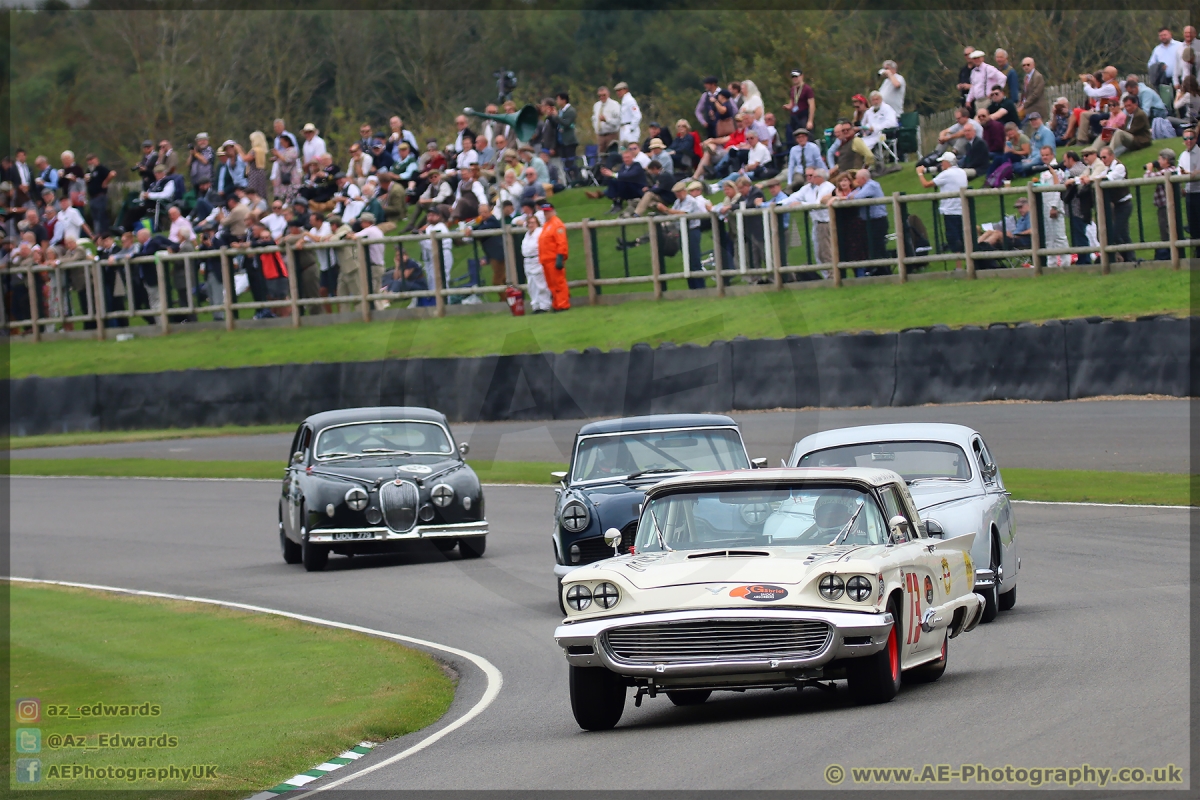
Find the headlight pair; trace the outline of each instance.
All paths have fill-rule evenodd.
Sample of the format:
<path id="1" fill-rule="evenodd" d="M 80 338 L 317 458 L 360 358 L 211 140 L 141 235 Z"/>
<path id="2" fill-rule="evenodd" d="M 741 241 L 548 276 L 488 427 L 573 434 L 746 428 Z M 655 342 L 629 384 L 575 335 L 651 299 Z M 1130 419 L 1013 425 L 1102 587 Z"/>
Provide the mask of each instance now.
<path id="1" fill-rule="evenodd" d="M 575 584 L 566 590 L 566 601 L 568 606 L 575 611 L 583 611 L 590 607 L 593 601 L 602 608 L 607 610 L 613 608 L 620 601 L 620 594 L 618 588 L 610 582 L 601 582 L 593 590 L 584 584 Z"/>
<path id="2" fill-rule="evenodd" d="M 818 586 L 819 594 L 828 601 L 835 601 L 840 599 L 844 593 L 848 598 L 857 602 L 862 602 L 870 598 L 873 588 L 870 579 L 863 576 L 854 576 L 845 581 L 841 576 L 834 574 L 827 574 L 820 579 Z"/>

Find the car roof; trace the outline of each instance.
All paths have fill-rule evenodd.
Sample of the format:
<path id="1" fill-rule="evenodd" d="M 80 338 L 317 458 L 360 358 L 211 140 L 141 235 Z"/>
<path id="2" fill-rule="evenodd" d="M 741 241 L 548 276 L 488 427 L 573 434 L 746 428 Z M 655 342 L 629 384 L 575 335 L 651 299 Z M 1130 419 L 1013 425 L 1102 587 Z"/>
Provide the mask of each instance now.
<path id="1" fill-rule="evenodd" d="M 730 416 L 711 414 L 661 414 L 602 420 L 585 424 L 579 431 L 579 436 L 664 429 L 710 427 L 716 426 L 737 427 L 736 423 Z"/>
<path id="2" fill-rule="evenodd" d="M 391 420 L 412 420 L 433 422 L 444 425 L 448 424 L 445 415 L 435 410 L 421 407 L 383 406 L 379 407 L 363 407 L 331 410 L 311 415 L 305 419 L 305 424 L 310 424 L 317 430 L 333 425 L 349 423 Z"/>
<path id="3" fill-rule="evenodd" d="M 946 423 L 892 423 L 841 428 L 815 433 L 804 438 L 795 445 L 792 455 L 794 459 L 811 452 L 837 446 L 883 441 L 937 441 L 953 443 L 968 449 L 971 437 L 977 433 L 974 429 L 962 425 Z"/>
<path id="4" fill-rule="evenodd" d="M 903 484 L 903 479 L 896 473 L 890 470 L 875 468 L 850 467 L 846 468 L 823 467 L 819 468 L 779 468 L 693 473 L 683 476 L 668 478 L 650 487 L 647 494 L 657 494 L 670 489 L 716 487 L 732 484 L 774 484 L 782 482 L 858 483 L 876 487 L 897 483 Z"/>

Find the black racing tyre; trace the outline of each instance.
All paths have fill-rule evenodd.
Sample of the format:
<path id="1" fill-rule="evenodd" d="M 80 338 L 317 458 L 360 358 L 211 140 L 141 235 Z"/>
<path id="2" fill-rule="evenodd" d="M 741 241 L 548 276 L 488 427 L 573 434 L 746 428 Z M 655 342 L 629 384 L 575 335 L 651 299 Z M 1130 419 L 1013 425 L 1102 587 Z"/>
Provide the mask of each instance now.
<path id="1" fill-rule="evenodd" d="M 458 540 L 446 538 L 434 538 L 432 540 L 439 551 L 447 553 L 453 550 L 458 543 Z"/>
<path id="2" fill-rule="evenodd" d="M 996 619 L 999 609 L 999 601 L 998 586 L 994 582 L 991 587 L 979 592 L 985 599 L 985 606 L 981 619 L 981 623 L 990 623 Z M 990 567 L 994 577 L 997 573 L 1000 559 L 997 552 L 998 543 L 993 535 L 990 560 Z"/>
<path id="3" fill-rule="evenodd" d="M 901 683 L 899 632 L 901 620 L 896 601 L 892 600 L 887 607 L 893 618 L 893 624 L 888 634 L 885 647 L 877 653 L 870 656 L 853 659 L 847 668 L 848 685 L 851 696 L 854 701 L 861 704 L 872 704 L 889 702 L 895 697 L 899 690 Z"/>
<path id="4" fill-rule="evenodd" d="M 675 706 L 689 706 L 702 704 L 708 699 L 711 694 L 711 690 L 678 690 L 666 692 L 668 697 Z"/>
<path id="5" fill-rule="evenodd" d="M 579 667 L 571 666 L 569 682 L 572 711 L 579 726 L 585 730 L 608 730 L 614 727 L 622 716 L 626 697 L 626 686 L 619 676 L 604 668 Z"/>
<path id="6" fill-rule="evenodd" d="M 1017 587 L 1014 586 L 1011 590 L 999 595 L 998 606 L 1000 610 L 1007 611 L 1015 607 L 1017 600 Z"/>
<path id="7" fill-rule="evenodd" d="M 280 510 L 279 533 L 282 555 L 285 562 L 290 565 L 301 563 L 302 557 L 301 546 L 293 542 L 287 537 L 282 520 L 282 506 Z"/>
<path id="8" fill-rule="evenodd" d="M 472 559 L 481 557 L 484 553 L 486 549 L 486 536 L 473 536 L 460 538 L 458 544 L 460 555 L 463 559 Z"/>
<path id="9" fill-rule="evenodd" d="M 906 684 L 917 684 L 930 683 L 939 679 L 945 672 L 948 659 L 948 631 L 944 636 L 939 659 L 919 666 L 902 673 L 902 681 Z"/>
<path id="10" fill-rule="evenodd" d="M 302 561 L 306 571 L 311 572 L 323 571 L 327 565 L 329 554 L 329 547 L 310 543 L 306 527 L 302 527 L 301 531 L 302 541 L 301 547 Z M 301 518 L 304 519 L 303 513 L 305 509 L 301 508 Z"/>

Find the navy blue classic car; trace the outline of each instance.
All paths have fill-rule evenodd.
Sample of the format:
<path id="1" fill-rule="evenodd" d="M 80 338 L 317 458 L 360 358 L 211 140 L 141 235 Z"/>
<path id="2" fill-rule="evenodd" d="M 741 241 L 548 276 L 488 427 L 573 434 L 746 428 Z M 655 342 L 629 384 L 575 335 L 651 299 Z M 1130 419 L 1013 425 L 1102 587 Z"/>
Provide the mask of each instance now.
<path id="1" fill-rule="evenodd" d="M 467 444 L 456 445 L 444 415 L 431 409 L 410 407 L 352 408 L 320 413 L 306 418 L 294 434 L 279 506 L 279 535 L 283 558 L 287 564 L 302 563 L 309 572 L 325 569 L 330 552 L 349 555 L 395 551 L 407 541 L 429 539 L 447 553 L 457 545 L 462 558 L 476 558 L 484 554 L 488 529 L 480 480 L 464 460 Z"/>
<path id="2" fill-rule="evenodd" d="M 633 543 L 645 489 L 669 475 L 700 471 L 748 469 L 752 466 L 735 420 L 723 415 L 657 415 L 598 421 L 583 426 L 575 438 L 569 472 L 554 474 L 560 478 L 553 536 L 556 561 L 554 571 L 561 589 L 561 579 L 573 569 L 614 555 L 614 547 L 605 542 L 604 532 L 615 528 L 621 532 L 620 553 L 627 553 Z M 754 467 L 765 463 L 765 459 L 755 459 Z"/>

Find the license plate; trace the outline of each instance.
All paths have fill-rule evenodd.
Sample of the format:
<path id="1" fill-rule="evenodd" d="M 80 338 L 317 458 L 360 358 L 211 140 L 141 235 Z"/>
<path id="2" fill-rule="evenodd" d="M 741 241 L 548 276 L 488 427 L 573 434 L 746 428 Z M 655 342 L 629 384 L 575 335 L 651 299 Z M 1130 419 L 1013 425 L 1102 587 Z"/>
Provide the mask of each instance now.
<path id="1" fill-rule="evenodd" d="M 344 532 L 340 533 L 333 533 L 333 541 L 370 539 L 374 538 L 374 534 L 367 532 Z"/>

